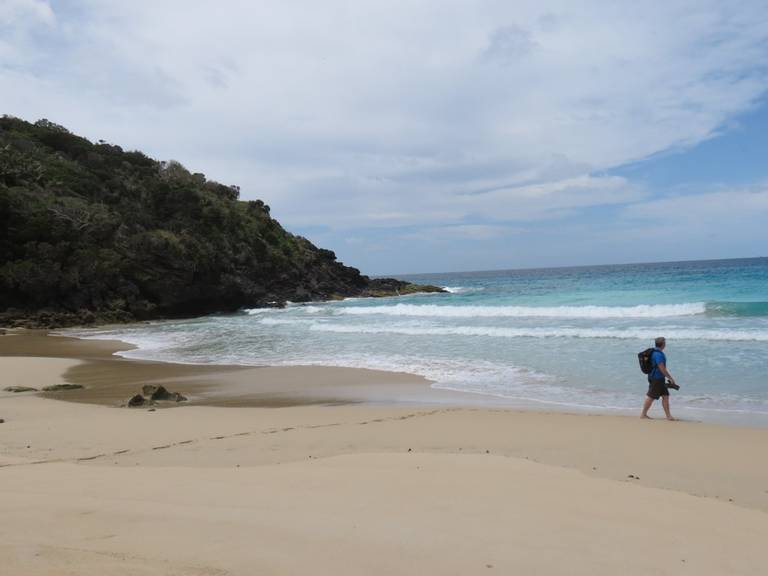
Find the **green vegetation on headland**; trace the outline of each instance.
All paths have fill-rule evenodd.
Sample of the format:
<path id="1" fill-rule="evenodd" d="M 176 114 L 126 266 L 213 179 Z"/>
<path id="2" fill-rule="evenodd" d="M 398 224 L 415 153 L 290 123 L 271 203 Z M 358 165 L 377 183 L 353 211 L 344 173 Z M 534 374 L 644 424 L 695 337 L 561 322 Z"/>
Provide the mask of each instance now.
<path id="1" fill-rule="evenodd" d="M 47 120 L 30 123 L 8 116 L 0 117 L 0 324 L 19 326 L 60 326 L 199 315 L 248 307 L 281 306 L 287 301 L 303 302 L 357 296 L 384 296 L 442 289 L 431 286 L 419 286 L 392 279 L 372 279 L 337 261 L 335 254 L 283 229 L 261 200 L 239 201 L 239 188 L 208 180 L 201 173 L 191 173 L 176 161 L 161 162 L 105 142 L 92 143 Z"/>

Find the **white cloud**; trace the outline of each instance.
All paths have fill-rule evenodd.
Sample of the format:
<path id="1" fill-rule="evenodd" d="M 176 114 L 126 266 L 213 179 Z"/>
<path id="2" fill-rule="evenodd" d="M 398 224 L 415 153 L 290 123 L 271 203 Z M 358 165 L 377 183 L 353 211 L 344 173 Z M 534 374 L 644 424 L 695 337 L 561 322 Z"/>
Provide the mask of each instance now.
<path id="1" fill-rule="evenodd" d="M 31 39 L 35 32 L 48 32 L 55 23 L 54 14 L 49 4 L 42 0 L 0 0 L 0 70 L 7 68 L 13 69 L 26 67 L 34 64 L 34 58 L 36 50 L 30 48 Z"/>
<path id="2" fill-rule="evenodd" d="M 144 150 L 160 158 L 177 158 L 192 169 L 242 187 L 244 197 L 263 197 L 288 227 L 322 223 L 335 228 L 454 225 L 560 218 L 590 206 L 639 201 L 646 193 L 622 178 L 599 176 L 600 171 L 674 147 L 689 146 L 710 137 L 736 114 L 749 109 L 768 87 L 764 64 L 768 59 L 768 6 L 763 2 L 679 1 L 588 3 L 523 1 L 391 2 L 247 2 L 195 3 L 183 1 L 79 2 L 48 5 L 40 0 L 0 2 L 0 21 L 10 33 L 0 45 L 0 110 L 29 119 L 47 117 L 84 134 Z"/>
<path id="3" fill-rule="evenodd" d="M 482 241 L 505 238 L 519 233 L 520 229 L 514 227 L 502 225 L 474 224 L 460 224 L 454 225 L 426 227 L 416 232 L 408 232 L 399 235 L 399 239 L 408 241 L 415 240 L 421 242 L 427 242 L 435 244 L 442 244 L 451 243 L 458 240 L 475 241 Z"/>
<path id="4" fill-rule="evenodd" d="M 531 35 L 528 31 L 521 29 L 516 26 L 507 26 L 499 28 L 493 32 L 489 40 L 489 44 L 483 56 L 492 62 L 498 63 L 504 66 L 512 66 L 521 58 L 528 54 L 538 46 L 532 39 Z"/>
<path id="5" fill-rule="evenodd" d="M 569 222 L 558 234 L 551 234 L 547 239 L 552 245 L 559 236 L 562 248 L 560 264 L 571 259 L 582 262 L 596 262 L 627 261 L 642 262 L 666 260 L 703 259 L 761 256 L 768 255 L 768 186 L 764 185 L 752 188 L 707 190 L 652 200 L 648 199 L 628 205 L 620 210 L 615 219 L 606 220 L 600 227 L 590 223 Z M 551 250 L 545 246 L 542 251 Z"/>
<path id="6" fill-rule="evenodd" d="M 31 22 L 37 24 L 41 23 L 51 25 L 54 21 L 54 15 L 50 5 L 44 0 L 0 0 L 0 26 L 5 27 L 18 26 L 19 22 L 27 23 Z"/>
<path id="7" fill-rule="evenodd" d="M 582 176 L 531 184 L 509 185 L 478 190 L 468 189 L 467 184 L 424 182 L 417 185 L 409 183 L 410 189 L 402 189 L 403 184 L 395 180 L 383 181 L 356 181 L 355 189 L 344 194 L 338 192 L 348 184 L 342 179 L 331 179 L 317 188 L 317 201 L 294 209 L 291 217 L 299 225 L 310 226 L 319 222 L 330 223 L 342 228 L 366 227 L 373 228 L 422 225 L 433 226 L 449 223 L 455 225 L 466 224 L 466 218 L 488 222 L 525 222 L 563 218 L 583 208 L 636 202 L 646 197 L 645 191 L 619 176 Z"/>
<path id="8" fill-rule="evenodd" d="M 622 214 L 623 219 L 629 221 L 641 220 L 660 226 L 675 226 L 693 228 L 715 232 L 735 232 L 746 226 L 754 225 L 763 230 L 768 219 L 768 187 L 764 186 L 751 189 L 722 190 L 668 197 L 627 207 Z M 768 232 L 760 235 L 768 239 Z"/>

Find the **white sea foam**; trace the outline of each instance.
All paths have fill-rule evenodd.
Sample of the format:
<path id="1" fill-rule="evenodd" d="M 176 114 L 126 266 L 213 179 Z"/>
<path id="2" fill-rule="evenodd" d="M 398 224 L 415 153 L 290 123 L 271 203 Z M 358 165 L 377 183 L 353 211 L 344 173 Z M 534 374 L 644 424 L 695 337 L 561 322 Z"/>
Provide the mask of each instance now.
<path id="1" fill-rule="evenodd" d="M 267 317 L 265 318 L 261 318 L 258 322 L 264 325 L 301 325 L 299 324 L 311 325 L 315 322 L 309 319 L 289 318 L 279 318 Z"/>
<path id="2" fill-rule="evenodd" d="M 549 318 L 586 318 L 590 319 L 611 318 L 663 318 L 698 315 L 706 313 L 706 305 L 702 301 L 692 303 L 660 305 L 641 305 L 625 307 L 599 306 L 568 306 L 546 307 L 518 306 L 471 306 L 398 304 L 389 306 L 381 305 L 338 308 L 338 313 L 350 315 L 374 315 L 449 318 L 503 317 L 526 318 L 544 317 Z"/>
<path id="3" fill-rule="evenodd" d="M 297 303 L 295 302 L 287 301 L 284 307 L 267 307 L 244 309 L 242 311 L 249 315 L 261 315 L 275 313 L 286 313 L 291 311 L 300 310 L 311 313 L 322 310 L 324 308 L 318 306 L 308 305 L 302 302 Z"/>
<path id="4" fill-rule="evenodd" d="M 446 292 L 454 294 L 464 294 L 466 293 L 482 291 L 483 289 L 482 287 L 478 287 L 450 286 L 445 286 L 441 288 L 443 288 Z"/>
<path id="5" fill-rule="evenodd" d="M 378 344 L 363 343 L 360 347 L 346 347 L 342 335 L 363 333 L 469 337 L 480 336 L 503 338 L 529 337 L 538 338 L 633 338 L 650 339 L 655 333 L 646 332 L 643 327 L 592 329 L 570 327 L 532 328 L 420 325 L 421 319 L 393 319 L 390 325 L 365 322 L 366 317 L 325 319 L 314 316 L 288 315 L 276 310 L 277 315 L 257 318 L 256 322 L 241 317 L 244 339 L 229 326 L 221 329 L 221 322 L 231 319 L 216 319 L 214 325 L 173 322 L 163 322 L 153 325 L 112 329 L 65 331 L 65 334 L 98 339 L 121 339 L 136 345 L 137 349 L 121 352 L 121 356 L 169 361 L 187 364 L 234 363 L 250 365 L 285 365 L 308 364 L 371 368 L 420 374 L 433 381 L 433 387 L 495 397 L 518 406 L 557 406 L 567 409 L 595 411 L 635 410 L 637 391 L 622 384 L 608 387 L 584 386 L 578 377 L 564 377 L 553 363 L 551 375 L 507 361 L 478 358 L 474 353 L 456 356 L 435 355 L 397 346 L 390 353 L 382 342 L 402 342 L 397 338 L 371 339 Z M 675 401 L 677 406 L 697 418 L 742 422 L 746 419 L 767 424 L 768 410 L 767 399 L 701 390 L 699 385 L 690 388 L 692 395 L 676 394 Z M 696 329 L 677 326 L 664 333 L 675 340 L 768 341 L 768 331 L 757 332 Z M 312 345 L 306 348 L 259 346 L 256 339 L 247 337 L 249 329 L 278 340 L 282 331 L 270 330 L 270 326 L 286 325 L 292 338 L 302 333 Z M 330 332 L 340 332 L 339 346 L 317 346 L 317 342 L 334 340 Z M 425 349 L 441 351 L 442 341 L 435 337 L 433 349 L 429 340 L 425 340 Z M 457 349 L 476 350 L 480 349 L 458 339 Z M 563 345 L 592 347 L 589 341 L 578 344 L 563 339 Z M 485 343 L 479 339 L 480 348 L 486 348 Z M 306 330 L 319 332 L 312 336 Z"/>
<path id="6" fill-rule="evenodd" d="M 423 335 L 440 336 L 456 335 L 461 336 L 477 336 L 509 338 L 583 338 L 606 339 L 639 339 L 646 340 L 655 338 L 657 330 L 637 328 L 620 329 L 580 328 L 518 328 L 483 326 L 450 326 L 436 327 L 430 326 L 376 325 L 372 324 L 350 325 L 310 322 L 305 322 L 312 331 L 344 333 Z M 745 331 L 686 329 L 667 329 L 664 334 L 670 339 L 685 340 L 735 341 L 751 341 L 768 342 L 768 331 Z M 262 324 L 282 324 L 301 323 L 296 320 L 263 319 Z"/>

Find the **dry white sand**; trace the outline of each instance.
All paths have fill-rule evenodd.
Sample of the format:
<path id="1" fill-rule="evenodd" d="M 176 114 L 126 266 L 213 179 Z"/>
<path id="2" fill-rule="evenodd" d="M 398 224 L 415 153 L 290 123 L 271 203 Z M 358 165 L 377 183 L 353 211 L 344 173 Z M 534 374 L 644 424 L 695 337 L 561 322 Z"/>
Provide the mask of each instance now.
<path id="1" fill-rule="evenodd" d="M 12 575 L 379 574 L 766 574 L 768 565 L 768 430 L 732 428 L 687 422 L 641 421 L 637 418 L 531 413 L 473 407 L 347 404 L 330 406 L 302 405 L 280 408 L 192 406 L 150 412 L 1 392 L 0 401 L 0 501 L 0 573 Z M 129 361 L 115 361 L 110 373 L 107 348 L 90 356 L 56 348 L 76 359 L 0 358 L 0 386 L 59 383 L 95 364 L 113 387 Z M 183 387 L 194 371 L 171 380 Z M 255 372 L 231 370 L 226 377 L 240 372 L 253 381 Z"/>

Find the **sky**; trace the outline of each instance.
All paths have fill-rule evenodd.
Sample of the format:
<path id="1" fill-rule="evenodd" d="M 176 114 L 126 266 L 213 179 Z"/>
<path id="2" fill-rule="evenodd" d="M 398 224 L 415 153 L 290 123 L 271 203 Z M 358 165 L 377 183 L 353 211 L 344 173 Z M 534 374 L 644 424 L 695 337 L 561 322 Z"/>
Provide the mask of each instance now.
<path id="1" fill-rule="evenodd" d="M 0 0 L 0 112 L 32 121 L 45 117 L 93 140 L 102 139 L 164 160 L 173 159 L 213 180 L 241 186 L 241 199 L 263 199 L 284 227 L 336 252 L 339 259 L 372 275 L 739 257 L 768 256 L 768 3 L 761 1 L 528 1 L 453 0 L 196 1 L 172 0 L 90 1 Z"/>

